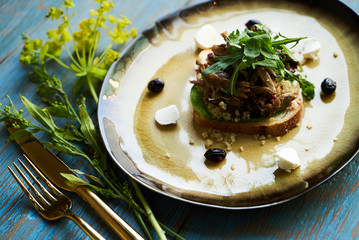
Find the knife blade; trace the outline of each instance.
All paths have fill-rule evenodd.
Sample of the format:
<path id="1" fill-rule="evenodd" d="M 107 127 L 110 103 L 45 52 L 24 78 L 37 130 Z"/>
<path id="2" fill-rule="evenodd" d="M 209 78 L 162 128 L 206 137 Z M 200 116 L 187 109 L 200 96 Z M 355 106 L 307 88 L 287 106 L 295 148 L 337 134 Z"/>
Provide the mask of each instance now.
<path id="1" fill-rule="evenodd" d="M 93 208 L 102 219 L 115 231 L 117 235 L 123 239 L 143 239 L 140 235 L 95 194 L 89 187 L 81 185 L 80 186 L 68 184 L 67 180 L 60 173 L 72 174 L 77 176 L 67 165 L 37 139 L 32 135 L 21 139 L 17 139 L 16 141 L 25 153 L 42 172 L 53 183 L 59 188 L 76 193 Z M 12 125 L 7 125 L 7 129 L 11 134 L 18 130 L 10 126 Z"/>

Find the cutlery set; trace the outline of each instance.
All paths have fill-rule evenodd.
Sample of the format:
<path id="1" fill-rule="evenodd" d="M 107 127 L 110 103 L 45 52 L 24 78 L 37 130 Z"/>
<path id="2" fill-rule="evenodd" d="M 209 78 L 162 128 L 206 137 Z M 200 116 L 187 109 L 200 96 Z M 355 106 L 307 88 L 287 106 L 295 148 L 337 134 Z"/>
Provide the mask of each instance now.
<path id="1" fill-rule="evenodd" d="M 28 179 L 18 166 L 14 163 L 16 169 L 24 180 L 29 188 L 34 192 L 36 197 L 30 193 L 20 179 L 10 167 L 7 167 L 24 192 L 41 216 L 49 220 L 54 220 L 63 217 L 69 218 L 79 225 L 91 239 L 104 239 L 101 235 L 83 220 L 70 211 L 72 205 L 71 200 L 59 191 L 56 187 L 69 191 L 74 192 L 90 205 L 95 211 L 121 239 L 144 239 L 105 203 L 87 186 L 70 184 L 60 173 L 77 175 L 72 170 L 38 140 L 33 135 L 16 140 L 24 152 L 24 157 L 31 167 L 47 186 L 50 191 L 46 190 L 21 160 L 19 159 L 20 164 L 28 175 L 33 180 L 34 184 Z M 9 133 L 12 133 L 18 130 L 8 126 Z M 42 194 L 35 188 L 34 183 L 41 190 Z"/>
<path id="2" fill-rule="evenodd" d="M 97 240 L 101 240 L 105 239 L 94 229 L 86 222 L 71 211 L 72 201 L 55 187 L 49 181 L 33 164 L 29 158 L 25 154 L 24 157 L 27 161 L 31 167 L 36 173 L 43 181 L 50 190 L 49 192 L 19 158 L 18 160 L 22 167 L 27 173 L 31 177 L 28 179 L 15 162 L 13 163 L 17 171 L 25 181 L 27 185 L 35 194 L 35 196 L 31 194 L 31 193 L 12 169 L 8 166 L 9 170 L 21 188 L 32 204 L 42 217 L 48 220 L 56 220 L 65 217 L 70 219 L 76 223 L 91 239 Z M 31 183 L 31 179 L 38 187 L 42 193 L 39 192 L 35 186 Z"/>

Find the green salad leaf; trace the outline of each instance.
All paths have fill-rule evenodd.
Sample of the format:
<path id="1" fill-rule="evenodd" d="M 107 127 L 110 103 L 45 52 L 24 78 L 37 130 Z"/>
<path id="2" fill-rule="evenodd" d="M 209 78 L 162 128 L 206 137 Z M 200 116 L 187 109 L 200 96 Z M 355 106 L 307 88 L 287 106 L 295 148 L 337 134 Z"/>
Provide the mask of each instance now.
<path id="1" fill-rule="evenodd" d="M 204 118 L 211 121 L 212 122 L 232 122 L 227 120 L 221 119 L 216 119 L 209 111 L 206 105 L 203 100 L 203 94 L 199 87 L 197 85 L 193 85 L 190 92 L 190 97 L 191 103 L 194 109 Z M 254 122 L 265 118 L 263 117 L 259 117 L 257 118 L 253 118 L 245 120 L 240 120 L 240 122 Z M 275 115 L 278 114 L 277 112 Z"/>
<path id="2" fill-rule="evenodd" d="M 212 115 L 208 110 L 206 106 L 203 101 L 203 93 L 200 91 L 198 86 L 197 85 L 193 85 L 191 89 L 190 96 L 190 98 L 192 105 L 197 112 L 203 117 L 206 119 L 213 121 L 215 121 L 215 120 Z"/>

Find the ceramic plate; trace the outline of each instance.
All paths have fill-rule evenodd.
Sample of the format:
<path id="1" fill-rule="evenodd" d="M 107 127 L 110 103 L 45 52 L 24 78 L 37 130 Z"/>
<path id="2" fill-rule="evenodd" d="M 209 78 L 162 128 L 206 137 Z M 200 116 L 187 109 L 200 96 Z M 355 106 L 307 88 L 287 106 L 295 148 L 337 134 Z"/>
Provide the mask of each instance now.
<path id="1" fill-rule="evenodd" d="M 98 117 L 102 136 L 108 151 L 117 165 L 131 177 L 141 184 L 155 191 L 170 197 L 197 204 L 222 208 L 241 209 L 269 206 L 290 200 L 304 193 L 328 179 L 345 166 L 358 153 L 359 107 L 359 50 L 357 46 L 359 23 L 359 17 L 339 1 L 239 1 L 206 2 L 177 12 L 157 22 L 133 41 L 110 69 L 103 84 L 99 104 Z M 303 72 L 316 87 L 314 100 L 305 101 L 303 116 L 299 125 L 287 134 L 279 137 L 266 137 L 219 132 L 194 125 L 192 118 L 193 111 L 189 98 L 189 94 L 192 84 L 188 81 L 195 79 L 195 62 L 198 51 L 193 37 L 204 24 L 210 24 L 220 33 L 225 31 L 230 32 L 236 29 L 243 30 L 248 19 L 257 19 L 274 32 L 279 32 L 288 37 L 300 37 L 304 36 L 318 39 L 321 44 L 319 59 L 304 65 Z M 278 168 L 275 154 L 284 147 L 295 148 L 302 165 L 290 173 Z M 181 113 L 177 124 L 165 126 L 158 125 L 154 119 L 156 110 L 175 104 Z M 203 155 L 206 150 L 206 144 L 216 147 L 227 149 L 227 158 L 219 164 L 212 164 L 205 160 Z M 321 93 L 320 84 L 325 77 L 333 78 L 338 84 L 335 94 L 326 96 Z M 152 95 L 147 89 L 147 83 L 153 78 L 162 78 L 166 82 L 162 93 Z"/>

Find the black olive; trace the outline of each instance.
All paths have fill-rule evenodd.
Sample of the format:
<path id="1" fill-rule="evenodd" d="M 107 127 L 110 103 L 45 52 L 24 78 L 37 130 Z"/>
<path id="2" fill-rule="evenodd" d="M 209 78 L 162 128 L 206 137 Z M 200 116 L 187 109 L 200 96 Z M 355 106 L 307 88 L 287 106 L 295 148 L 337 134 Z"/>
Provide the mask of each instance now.
<path id="1" fill-rule="evenodd" d="M 332 94 L 336 89 L 336 82 L 330 78 L 326 78 L 322 81 L 321 85 L 321 89 L 323 93 L 328 94 Z"/>
<path id="2" fill-rule="evenodd" d="M 255 19 L 252 19 L 250 20 L 246 23 L 245 24 L 248 29 L 249 29 L 255 25 L 256 24 L 261 24 L 261 22 Z"/>
<path id="3" fill-rule="evenodd" d="M 226 156 L 226 154 L 225 150 L 218 148 L 209 148 L 204 155 L 207 160 L 214 162 L 220 162 L 224 160 Z"/>
<path id="4" fill-rule="evenodd" d="M 152 80 L 148 83 L 147 87 L 149 91 L 150 90 L 152 92 L 157 93 L 161 92 L 164 87 L 164 83 L 165 84 L 163 79 L 159 78 L 156 78 Z"/>

